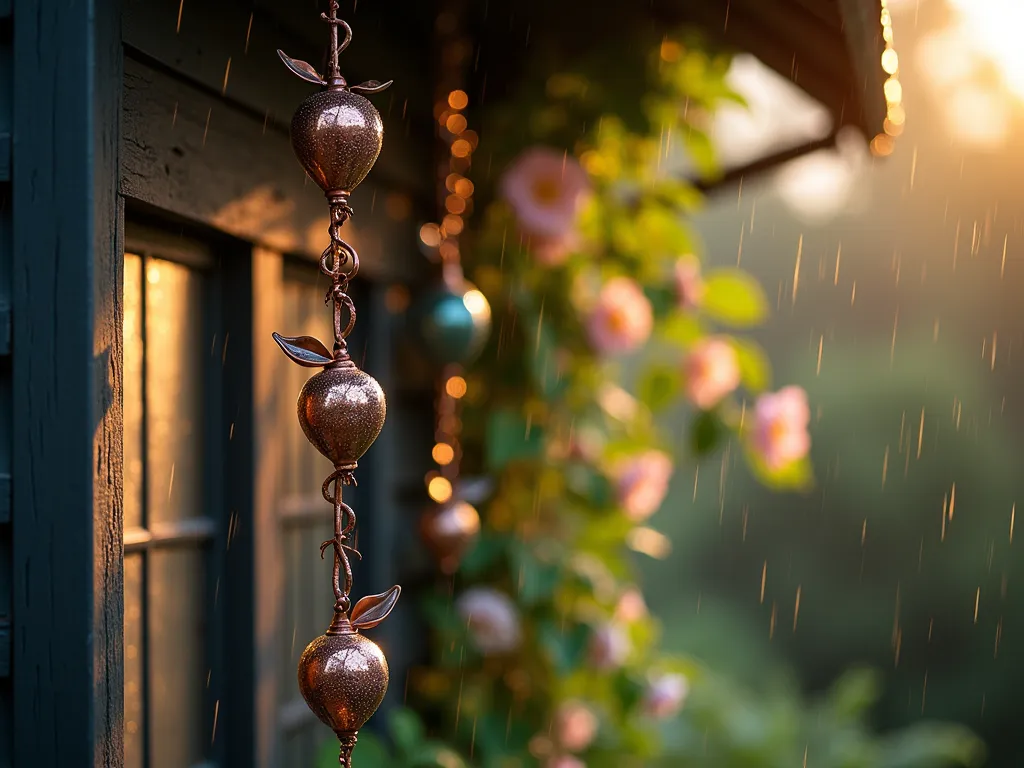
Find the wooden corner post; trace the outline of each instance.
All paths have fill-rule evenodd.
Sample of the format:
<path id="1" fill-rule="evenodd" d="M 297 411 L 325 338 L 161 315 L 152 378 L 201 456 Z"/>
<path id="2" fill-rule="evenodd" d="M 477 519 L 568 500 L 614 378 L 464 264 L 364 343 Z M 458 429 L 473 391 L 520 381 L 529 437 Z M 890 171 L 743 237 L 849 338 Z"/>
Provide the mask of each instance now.
<path id="1" fill-rule="evenodd" d="M 12 527 L 13 764 L 28 766 L 121 766 L 123 762 L 123 603 L 121 386 L 123 290 L 122 203 L 117 190 L 122 61 L 119 0 L 13 0 L 12 248 Z"/>

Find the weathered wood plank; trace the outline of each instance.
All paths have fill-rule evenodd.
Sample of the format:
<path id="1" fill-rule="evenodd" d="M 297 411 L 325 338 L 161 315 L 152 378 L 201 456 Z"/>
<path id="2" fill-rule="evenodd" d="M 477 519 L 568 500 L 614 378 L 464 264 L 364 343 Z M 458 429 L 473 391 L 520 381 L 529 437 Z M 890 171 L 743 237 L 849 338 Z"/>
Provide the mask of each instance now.
<path id="1" fill-rule="evenodd" d="M 9 678 L 11 673 L 11 651 L 12 647 L 11 636 L 11 628 L 8 620 L 0 621 L 0 678 L 5 679 Z"/>
<path id="2" fill-rule="evenodd" d="M 0 132 L 0 182 L 5 182 L 10 181 L 11 167 L 11 136 L 9 132 Z"/>
<path id="3" fill-rule="evenodd" d="M 206 96 L 176 79 L 129 59 L 125 67 L 125 76 L 121 189 L 123 194 L 281 252 L 319 256 L 327 242 L 327 209 L 321 191 L 309 181 L 295 159 L 289 141 L 278 133 L 266 131 L 260 122 L 212 97 Z M 346 235 L 359 251 L 364 272 L 372 276 L 406 275 L 423 267 L 412 246 L 415 222 L 411 217 L 398 222 L 388 216 L 385 194 L 369 181 L 360 186 L 352 197 L 357 216 L 346 228 Z"/>
<path id="4" fill-rule="evenodd" d="M 11 522 L 12 488 L 12 478 L 10 472 L 4 472 L 0 474 L 0 524 L 7 524 Z M 9 402 L 5 402 L 3 407 L 10 408 Z"/>
<path id="5" fill-rule="evenodd" d="M 123 642 L 121 396 L 121 208 L 117 192 L 121 69 L 120 10 L 117 0 L 13 0 L 14 85 L 12 145 L 19 159 L 12 170 L 14 313 L 19 319 L 13 336 L 13 444 L 13 597 L 12 615 L 14 719 L 13 763 L 19 765 L 120 766 L 123 762 Z"/>
<path id="6" fill-rule="evenodd" d="M 12 320 L 11 315 L 11 307 L 5 301 L 0 301 L 0 356 L 5 356 L 10 354 L 11 348 Z"/>
<path id="7" fill-rule="evenodd" d="M 251 111 L 258 119 L 284 135 L 296 106 L 316 89 L 288 73 L 275 52 L 280 47 L 294 56 L 304 57 L 319 67 L 327 40 L 326 29 L 312 4 L 300 8 L 290 0 L 282 10 L 286 20 L 310 21 L 309 36 L 297 32 L 270 13 L 275 7 L 257 3 L 181 3 L 177 0 L 148 0 L 129 4 L 125 10 L 124 42 L 186 79 L 204 86 L 208 93 Z M 428 198 L 433 190 L 428 153 L 433 140 L 429 72 L 422 67 L 423 58 L 414 55 L 396 34 L 384 34 L 370 18 L 360 24 L 365 11 L 350 19 L 356 27 L 357 41 L 344 53 L 344 71 L 353 83 L 372 78 L 397 80 L 389 92 L 373 98 L 385 121 L 386 148 L 373 175 L 379 187 L 398 190 Z M 422 130 L 408 130 L 413 115 L 419 116 Z M 416 105 L 410 112 L 407 101 Z"/>

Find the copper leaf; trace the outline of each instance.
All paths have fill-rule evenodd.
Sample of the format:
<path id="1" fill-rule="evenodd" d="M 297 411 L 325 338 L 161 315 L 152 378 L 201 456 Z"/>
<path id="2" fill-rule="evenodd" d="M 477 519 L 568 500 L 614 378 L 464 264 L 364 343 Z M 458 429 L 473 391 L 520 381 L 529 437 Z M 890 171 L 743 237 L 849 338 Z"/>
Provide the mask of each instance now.
<path id="1" fill-rule="evenodd" d="M 305 367 L 320 367 L 329 364 L 333 361 L 333 357 L 324 344 L 315 338 L 310 336 L 290 337 L 285 337 L 273 332 L 273 338 L 291 360 Z"/>
<path id="2" fill-rule="evenodd" d="M 382 83 L 376 80 L 371 80 L 349 88 L 353 92 L 363 94 L 373 94 L 381 92 L 385 90 L 393 84 L 393 80 Z"/>
<path id="3" fill-rule="evenodd" d="M 350 618 L 353 627 L 360 629 L 367 629 L 375 627 L 387 618 L 397 602 L 401 592 L 401 587 L 396 585 L 382 594 L 365 597 L 358 601 L 352 610 Z"/>
<path id="4" fill-rule="evenodd" d="M 304 61 L 292 58 L 286 55 L 282 50 L 278 49 L 278 55 L 289 70 L 299 77 L 309 82 L 320 85 L 324 85 L 325 81 L 321 76 L 311 65 Z"/>

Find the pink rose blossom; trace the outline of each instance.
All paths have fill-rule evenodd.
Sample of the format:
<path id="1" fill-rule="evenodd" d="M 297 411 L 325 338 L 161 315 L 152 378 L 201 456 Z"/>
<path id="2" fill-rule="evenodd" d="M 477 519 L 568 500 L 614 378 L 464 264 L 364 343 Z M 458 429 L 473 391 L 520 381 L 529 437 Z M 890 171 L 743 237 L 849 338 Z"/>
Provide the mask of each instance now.
<path id="1" fill-rule="evenodd" d="M 620 598 L 616 607 L 615 614 L 616 620 L 626 624 L 630 624 L 641 620 L 648 616 L 648 609 L 642 593 L 637 587 L 631 587 L 624 591 Z"/>
<path id="2" fill-rule="evenodd" d="M 599 294 L 596 306 L 587 320 L 587 328 L 592 346 L 599 354 L 613 354 L 633 351 L 647 341 L 653 329 L 653 311 L 649 301 L 638 284 L 626 277 L 616 277 L 605 283 Z"/>
<path id="3" fill-rule="evenodd" d="M 495 655 L 511 652 L 519 646 L 521 639 L 521 628 L 519 616 L 515 606 L 511 599 L 503 593 L 487 588 L 473 588 L 464 593 L 457 601 L 456 608 L 459 614 L 468 627 L 470 636 L 477 649 L 486 656 Z"/>
<path id="4" fill-rule="evenodd" d="M 521 229 L 528 236 L 557 241 L 569 236 L 573 231 L 577 215 L 590 190 L 589 180 L 586 173 L 575 158 L 562 152 L 542 147 L 534 147 L 523 152 L 506 171 L 500 183 L 502 195 L 513 209 Z"/>
<path id="5" fill-rule="evenodd" d="M 635 522 L 643 522 L 659 509 L 667 493 L 673 467 L 670 457 L 661 451 L 649 450 L 630 460 L 621 471 L 618 481 L 618 500 L 628 517 Z"/>
<path id="6" fill-rule="evenodd" d="M 806 391 L 796 386 L 787 386 L 777 392 L 762 395 L 756 402 L 753 418 L 753 445 L 770 469 L 778 470 L 807 456 L 811 442 L 809 432 L 810 412 Z"/>
<path id="7" fill-rule="evenodd" d="M 546 764 L 547 768 L 586 768 L 586 764 L 577 758 L 568 755 L 552 757 Z"/>
<path id="8" fill-rule="evenodd" d="M 590 648 L 590 662 L 597 669 L 607 671 L 622 667 L 632 650 L 632 645 L 630 639 L 622 627 L 618 624 L 608 623 L 597 628 L 592 636 Z"/>
<path id="9" fill-rule="evenodd" d="M 685 363 L 686 385 L 686 393 L 689 400 L 700 409 L 707 410 L 714 407 L 726 396 L 737 388 L 741 378 L 738 358 L 734 349 L 729 342 L 720 338 L 710 337 L 698 343 L 691 351 Z"/>
<path id="10" fill-rule="evenodd" d="M 678 713 L 684 704 L 689 691 L 689 682 L 685 676 L 677 674 L 669 674 L 658 677 L 649 684 L 644 696 L 644 707 L 646 712 L 657 719 L 667 719 Z"/>
<path id="11" fill-rule="evenodd" d="M 598 719 L 592 710 L 582 703 L 575 701 L 569 701 L 560 706 L 555 716 L 554 725 L 555 738 L 562 748 L 570 752 L 580 752 L 588 748 L 593 741 L 597 733 L 598 727 Z"/>
<path id="12" fill-rule="evenodd" d="M 688 255 L 679 259 L 674 266 L 674 274 L 678 301 L 681 308 L 692 311 L 699 308 L 702 304 L 705 292 L 705 286 L 701 273 L 701 266 L 699 260 L 694 255 Z"/>

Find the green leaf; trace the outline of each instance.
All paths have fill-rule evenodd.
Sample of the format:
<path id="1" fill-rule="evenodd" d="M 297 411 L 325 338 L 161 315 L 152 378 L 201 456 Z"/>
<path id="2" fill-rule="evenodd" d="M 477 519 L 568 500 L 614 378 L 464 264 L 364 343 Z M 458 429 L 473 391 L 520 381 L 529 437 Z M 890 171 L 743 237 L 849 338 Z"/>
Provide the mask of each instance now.
<path id="1" fill-rule="evenodd" d="M 848 720 L 857 720 L 870 710 L 877 700 L 881 692 L 879 676 L 875 672 L 868 670 L 851 670 L 843 675 L 833 686 L 829 693 L 829 701 L 833 710 L 841 717 Z"/>
<path id="2" fill-rule="evenodd" d="M 639 704 L 644 694 L 644 686 L 641 681 L 630 675 L 625 670 L 620 670 L 615 676 L 613 680 L 613 687 L 622 710 L 626 712 L 630 711 Z"/>
<path id="3" fill-rule="evenodd" d="M 477 539 L 474 545 L 464 556 L 460 566 L 460 572 L 470 578 L 478 576 L 497 562 L 505 554 L 509 541 L 507 537 L 485 531 Z"/>
<path id="4" fill-rule="evenodd" d="M 670 314 L 677 304 L 676 292 L 674 288 L 658 286 L 644 286 L 644 293 L 650 302 L 656 319 L 660 319 Z"/>
<path id="5" fill-rule="evenodd" d="M 664 206 L 647 204 L 636 215 L 629 215 L 618 205 L 621 215 L 615 218 L 612 236 L 616 249 L 638 261 L 646 262 L 653 256 L 671 255 L 691 252 L 693 248 L 692 240 L 677 211 Z"/>
<path id="6" fill-rule="evenodd" d="M 638 384 L 638 397 L 653 412 L 661 411 L 671 405 L 678 396 L 681 383 L 681 374 L 677 369 L 669 366 L 654 366 L 645 371 Z"/>
<path id="7" fill-rule="evenodd" d="M 557 565 L 544 563 L 537 559 L 529 547 L 525 545 L 517 545 L 512 552 L 513 577 L 518 585 L 518 598 L 525 605 L 530 606 L 551 598 L 559 582 L 561 570 Z"/>
<path id="8" fill-rule="evenodd" d="M 411 768 L 463 768 L 467 765 L 462 758 L 447 745 L 441 742 L 429 741 L 420 746 L 421 753 L 412 758 Z M 363 756 L 360 755 L 360 762 Z"/>
<path id="9" fill-rule="evenodd" d="M 734 338 L 730 340 L 736 353 L 742 382 L 745 387 L 755 393 L 763 391 L 771 386 L 771 364 L 766 354 L 760 346 L 752 342 Z"/>
<path id="10" fill-rule="evenodd" d="M 720 446 L 727 434 L 726 427 L 717 413 L 712 411 L 702 413 L 696 418 L 691 427 L 691 448 L 699 457 L 712 452 Z"/>
<path id="11" fill-rule="evenodd" d="M 701 338 L 707 334 L 696 316 L 680 311 L 676 311 L 668 316 L 659 326 L 658 332 L 663 339 L 680 347 L 687 348 L 693 345 Z"/>
<path id="12" fill-rule="evenodd" d="M 908 728 L 885 738 L 877 768 L 933 768 L 938 765 L 981 766 L 985 760 L 985 745 L 965 728 L 950 725 L 922 724 Z"/>
<path id="13" fill-rule="evenodd" d="M 541 454 L 544 444 L 542 431 L 536 426 L 528 425 L 525 419 L 520 414 L 510 410 L 500 410 L 493 413 L 490 418 L 487 431 L 487 463 L 490 470 L 496 472 L 512 461 L 537 458 Z"/>
<path id="14" fill-rule="evenodd" d="M 587 647 L 589 636 L 589 630 L 583 625 L 571 624 L 564 628 L 551 622 L 544 622 L 539 626 L 538 631 L 540 642 L 559 674 L 564 675 L 570 672 L 580 664 Z"/>
<path id="15" fill-rule="evenodd" d="M 705 294 L 702 309 L 708 317 L 725 324 L 738 327 L 747 327 L 757 325 L 765 320 L 769 313 L 769 304 L 761 286 L 752 276 L 738 269 L 725 269 L 712 272 L 705 277 Z"/>
<path id="16" fill-rule="evenodd" d="M 417 715 L 409 709 L 402 708 L 395 711 L 391 714 L 388 725 L 391 736 L 399 753 L 408 758 L 416 754 L 425 736 L 425 730 Z"/>
<path id="17" fill-rule="evenodd" d="M 606 508 L 611 504 L 613 496 L 612 484 L 609 478 L 589 465 L 581 462 L 569 464 L 565 471 L 566 488 L 572 494 L 581 499 L 589 506 L 599 509 Z"/>
<path id="18" fill-rule="evenodd" d="M 764 484 L 777 490 L 792 490 L 805 491 L 813 487 L 814 481 L 813 469 L 808 459 L 799 460 L 779 469 L 769 468 L 761 457 L 752 449 L 748 448 L 747 453 L 748 463 L 756 477 Z"/>

